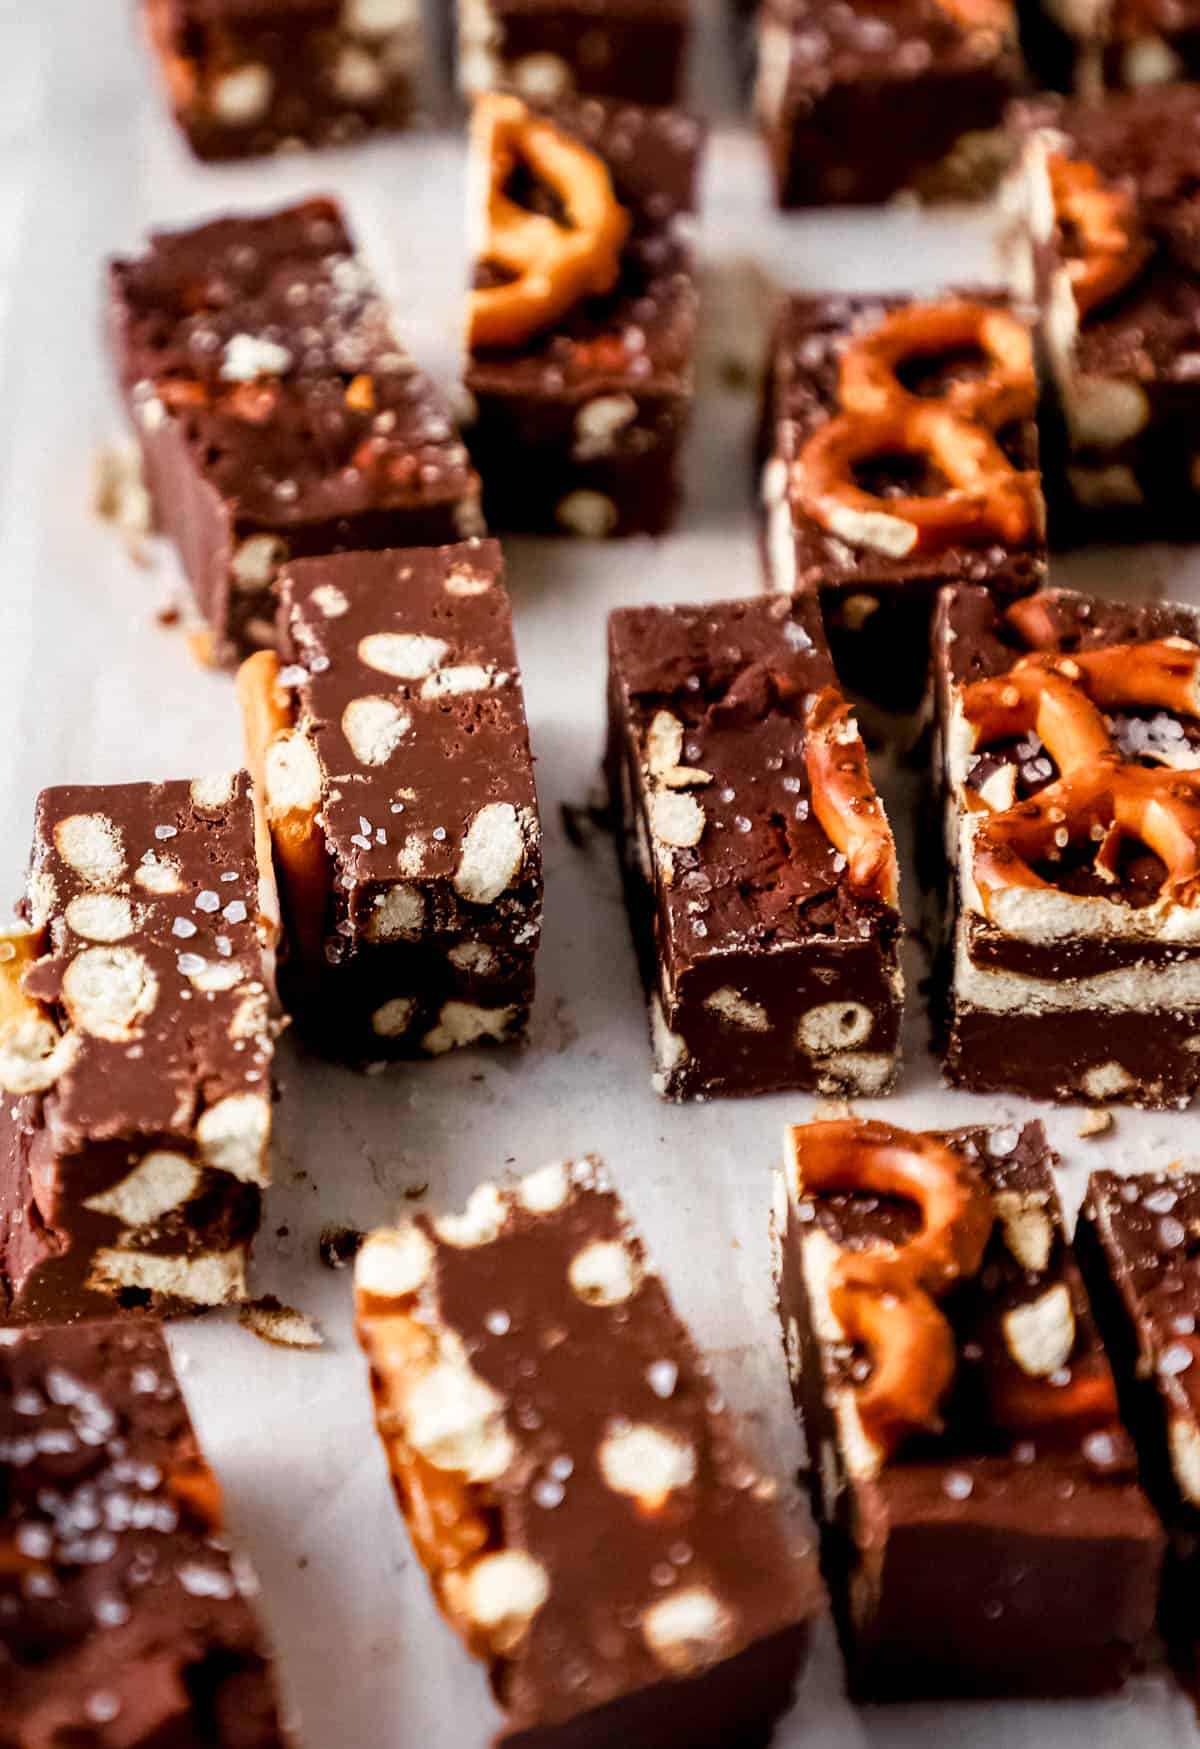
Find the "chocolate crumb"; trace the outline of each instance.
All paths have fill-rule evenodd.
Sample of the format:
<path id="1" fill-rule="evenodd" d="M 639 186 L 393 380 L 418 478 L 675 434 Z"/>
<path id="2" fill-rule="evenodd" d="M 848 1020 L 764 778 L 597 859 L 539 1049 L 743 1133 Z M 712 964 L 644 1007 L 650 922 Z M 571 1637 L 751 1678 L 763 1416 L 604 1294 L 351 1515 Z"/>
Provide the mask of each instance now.
<path id="1" fill-rule="evenodd" d="M 327 1227 L 321 1232 L 318 1244 L 319 1259 L 324 1267 L 334 1270 L 342 1269 L 352 1262 L 363 1242 L 365 1236 L 362 1231 L 349 1227 Z"/>

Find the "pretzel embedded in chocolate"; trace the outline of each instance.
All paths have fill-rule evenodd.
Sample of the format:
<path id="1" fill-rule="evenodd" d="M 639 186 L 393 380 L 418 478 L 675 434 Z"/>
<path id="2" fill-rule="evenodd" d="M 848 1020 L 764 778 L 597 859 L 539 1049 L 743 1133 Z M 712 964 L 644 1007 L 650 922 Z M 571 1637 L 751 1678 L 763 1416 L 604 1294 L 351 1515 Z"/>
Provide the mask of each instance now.
<path id="1" fill-rule="evenodd" d="M 951 1328 L 934 1301 L 958 1281 L 978 1271 L 993 1223 L 993 1208 L 982 1181 L 966 1161 L 932 1136 L 913 1134 L 877 1120 L 840 1119 L 793 1127 L 788 1136 L 799 1190 L 831 1194 L 867 1192 L 914 1202 L 923 1217 L 919 1230 L 907 1241 L 839 1251 L 830 1286 L 830 1308 L 850 1341 L 865 1346 L 873 1371 L 854 1393 L 865 1433 L 887 1455 L 909 1434 L 939 1427 L 939 1406 L 955 1372 L 955 1346 Z"/>
<path id="2" fill-rule="evenodd" d="M 508 276 L 501 284 L 475 288 L 469 298 L 468 341 L 474 347 L 516 347 L 564 316 L 583 298 L 607 294 L 616 282 L 631 220 L 615 196 L 608 168 L 600 157 L 548 118 L 534 113 L 516 96 L 491 93 L 476 101 L 473 124 L 474 144 L 488 168 L 486 231 L 481 258 Z M 506 191 L 517 165 L 523 165 L 551 191 L 563 208 L 564 221 L 519 205 Z"/>
<path id="3" fill-rule="evenodd" d="M 894 841 L 881 803 L 870 778 L 865 749 L 845 699 L 837 688 L 829 685 L 809 699 L 806 715 L 805 759 L 810 785 L 813 811 L 833 845 L 847 860 L 847 877 L 854 890 L 892 907 L 898 902 L 898 868 Z"/>
<path id="4" fill-rule="evenodd" d="M 1080 316 L 1113 299 L 1139 274 L 1152 252 L 1152 244 L 1143 231 L 1132 194 L 1105 181 L 1094 164 L 1051 151 L 1046 162 L 1055 214 L 1060 227 L 1066 230 L 1081 252 L 1068 259 L 1066 271 Z"/>
<path id="5" fill-rule="evenodd" d="M 842 357 L 839 386 L 842 411 L 811 435 L 793 466 L 793 487 L 802 509 L 830 532 L 854 544 L 878 546 L 898 557 L 913 551 L 941 551 L 954 544 L 1023 543 L 1041 533 L 1042 505 L 1037 472 L 1015 468 L 994 435 L 1004 424 L 1032 416 L 1037 401 L 1031 342 L 1024 326 L 1007 311 L 977 300 L 949 299 L 941 303 L 903 307 L 851 340 Z M 990 361 L 983 375 L 950 383 L 941 395 L 920 396 L 906 387 L 899 373 L 906 360 L 948 354 L 968 345 L 978 347 Z M 856 470 L 894 456 L 924 457 L 948 483 L 942 493 L 883 496 L 857 483 Z"/>

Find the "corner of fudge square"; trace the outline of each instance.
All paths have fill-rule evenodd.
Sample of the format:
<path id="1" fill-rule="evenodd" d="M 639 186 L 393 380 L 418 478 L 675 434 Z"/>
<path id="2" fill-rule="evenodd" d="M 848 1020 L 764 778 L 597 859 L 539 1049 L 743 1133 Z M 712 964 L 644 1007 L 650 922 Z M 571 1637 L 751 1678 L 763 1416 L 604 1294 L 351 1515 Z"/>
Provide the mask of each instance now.
<path id="1" fill-rule="evenodd" d="M 1146 1655 L 1155 1620 L 1166 1539 L 1140 1478 L 1136 1449 L 1123 1423 L 1120 1393 L 1063 1220 L 1052 1153 L 1041 1122 L 984 1124 L 938 1132 L 912 1132 L 884 1122 L 849 1117 L 798 1125 L 788 1130 L 771 1214 L 780 1318 L 794 1401 L 803 1424 L 809 1486 L 821 1532 L 823 1563 L 855 1696 L 863 1701 L 961 1696 L 1076 1695 L 1117 1688 Z"/>
<path id="2" fill-rule="evenodd" d="M 369 1368 L 377 1425 L 399 1504 L 439 1609 L 487 1671 L 502 1720 L 493 1740 L 498 1749 L 534 1749 L 560 1741 L 585 1749 L 765 1746 L 776 1718 L 787 1710 L 824 1600 L 811 1532 L 800 1496 L 764 1473 L 673 1305 L 605 1168 L 594 1159 L 555 1162 L 514 1182 L 480 1184 L 460 1214 L 415 1218 L 368 1236 L 356 1261 L 356 1325 Z"/>
<path id="3" fill-rule="evenodd" d="M 630 104 L 666 106 L 680 99 L 686 80 L 693 0 L 507 0 L 456 0 L 459 84 L 468 99 L 493 89 L 509 90 L 526 97 L 609 97 Z"/>
<path id="4" fill-rule="evenodd" d="M 927 684 L 930 621 L 939 586 L 956 580 L 980 583 L 1005 600 L 1031 592 L 1046 581 L 1045 514 L 1039 470 L 1036 375 L 1031 331 L 1016 306 L 991 289 L 965 288 L 924 297 L 797 295 L 783 301 L 769 344 L 759 448 L 764 579 L 767 590 L 816 595 L 840 682 L 869 709 L 872 739 L 912 740 L 919 731 Z"/>
<path id="5" fill-rule="evenodd" d="M 284 932 L 279 988 L 301 1034 L 321 1052 L 367 1066 L 400 1057 L 440 1055 L 458 1046 L 522 1039 L 531 1007 L 542 910 L 541 831 L 522 689 L 499 544 L 476 540 L 447 547 L 312 558 L 289 563 L 280 580 L 280 655 L 260 651 L 239 673 L 249 763 L 260 782 L 263 827 L 278 879 Z"/>
<path id="6" fill-rule="evenodd" d="M 1012 125 L 1017 161 L 1012 180 L 1014 218 L 1013 274 L 1016 293 L 1036 310 L 1038 342 L 1046 383 L 1045 464 L 1051 538 L 1057 546 L 1098 539 L 1194 540 L 1200 530 L 1200 217 L 1196 197 L 1200 85 L 1180 84 L 1109 95 L 1103 103 L 1040 96 L 1014 107 Z"/>
<path id="7" fill-rule="evenodd" d="M 680 494 L 681 448 L 692 404 L 697 305 L 691 233 L 703 136 L 701 125 L 681 112 L 591 99 L 537 102 L 506 93 L 488 93 L 474 107 L 469 151 L 473 183 L 483 208 L 475 220 L 479 238 L 467 302 L 466 441 L 481 477 L 488 524 L 499 531 L 595 536 L 663 533 L 673 519 Z"/>
<path id="8" fill-rule="evenodd" d="M 670 1099 L 794 1088 L 867 1094 L 887 1091 L 897 1075 L 902 997 L 897 863 L 892 834 L 871 780 L 862 741 L 835 678 L 814 597 L 794 596 L 690 606 L 624 609 L 610 617 L 608 777 L 630 918 L 650 1008 L 655 1090 Z"/>
<path id="9" fill-rule="evenodd" d="M 1151 1107 L 1186 1106 L 1200 1087 L 1200 613 L 1167 603 L 1121 604 L 1055 588 L 1002 608 L 984 589 L 958 585 L 942 593 L 935 632 L 936 741 L 932 776 L 946 831 L 937 976 L 946 1072 L 959 1085 L 1055 1100 L 1120 1101 Z"/>

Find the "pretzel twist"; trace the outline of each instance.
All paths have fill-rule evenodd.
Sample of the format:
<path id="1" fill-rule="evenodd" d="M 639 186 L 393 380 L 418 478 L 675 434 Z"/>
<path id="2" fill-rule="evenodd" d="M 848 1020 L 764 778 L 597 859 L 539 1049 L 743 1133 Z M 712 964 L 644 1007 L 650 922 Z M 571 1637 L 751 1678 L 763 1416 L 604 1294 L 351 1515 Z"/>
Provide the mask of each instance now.
<path id="1" fill-rule="evenodd" d="M 910 551 L 941 551 L 955 544 L 1024 543 L 1040 532 L 1043 513 L 1037 471 L 1015 469 L 994 433 L 1013 420 L 1031 417 L 1037 404 L 1031 340 L 1025 327 L 1007 310 L 969 299 L 950 299 L 937 304 L 915 305 L 889 313 L 877 327 L 852 339 L 842 356 L 839 380 L 840 412 L 811 435 L 793 466 L 793 486 L 802 509 L 834 535 L 864 544 L 884 544 L 871 530 L 887 519 L 889 549 L 901 556 Z M 949 483 L 944 494 L 885 497 L 857 485 L 854 471 L 868 462 L 898 455 L 926 457 Z M 940 396 L 920 396 L 906 388 L 898 372 L 907 359 L 945 355 L 967 346 L 981 349 L 989 361 L 983 376 L 951 382 Z"/>
<path id="2" fill-rule="evenodd" d="M 838 689 L 829 685 L 810 699 L 806 715 L 805 757 L 813 810 L 832 844 L 846 857 L 848 882 L 858 892 L 893 907 L 898 901 L 898 868 L 894 841 L 881 803 L 870 778 L 865 748 L 846 702 Z"/>
<path id="3" fill-rule="evenodd" d="M 584 298 L 609 293 L 618 278 L 622 253 L 630 231 L 630 216 L 616 199 L 609 170 L 601 158 L 548 119 L 532 112 L 518 97 L 492 93 L 477 100 L 473 121 L 474 147 L 487 166 L 488 182 L 482 260 L 513 276 L 500 285 L 476 288 L 469 298 L 468 341 L 474 347 L 516 347 L 561 318 Z M 522 207 L 505 192 L 515 167 L 522 163 L 553 192 L 563 207 L 566 223 Z"/>
<path id="4" fill-rule="evenodd" d="M 831 1310 L 850 1341 L 868 1348 L 872 1375 L 854 1391 L 864 1431 L 886 1456 L 909 1434 L 940 1427 L 939 1405 L 955 1374 L 955 1344 L 950 1325 L 934 1301 L 961 1279 L 977 1273 L 993 1223 L 993 1209 L 983 1183 L 969 1164 L 932 1136 L 912 1134 L 884 1122 L 846 1119 L 796 1126 L 788 1132 L 797 1184 L 804 1191 L 831 1193 L 868 1192 L 915 1202 L 921 1214 L 921 1228 L 907 1241 L 840 1251 L 830 1285 Z"/>
<path id="5" fill-rule="evenodd" d="M 1035 731 L 1058 767 L 1059 777 L 1035 796 L 1003 810 L 983 814 L 975 839 L 974 874 L 986 914 L 993 916 L 996 893 L 1012 888 L 1049 889 L 1054 884 L 1040 876 L 1032 865 L 1060 860 L 1064 849 L 1090 843 L 1095 849 L 1095 870 L 1104 881 L 1119 882 L 1119 853 L 1124 840 L 1141 841 L 1165 864 L 1160 899 L 1189 905 L 1200 901 L 1200 771 L 1149 768 L 1126 761 L 1114 743 L 1103 712 L 1130 707 L 1152 707 L 1200 718 L 1200 649 L 1179 638 L 1113 646 L 1066 656 L 1043 650 L 1020 659 L 1006 676 L 973 682 L 962 688 L 962 707 L 977 748 Z"/>
<path id="6" fill-rule="evenodd" d="M 1152 245 L 1142 229 L 1132 194 L 1105 182 L 1094 164 L 1051 152 L 1046 160 L 1054 211 L 1060 227 L 1069 227 L 1082 252 L 1069 260 L 1066 269 L 1079 315 L 1084 315 L 1115 297 L 1138 275 L 1152 252 Z"/>

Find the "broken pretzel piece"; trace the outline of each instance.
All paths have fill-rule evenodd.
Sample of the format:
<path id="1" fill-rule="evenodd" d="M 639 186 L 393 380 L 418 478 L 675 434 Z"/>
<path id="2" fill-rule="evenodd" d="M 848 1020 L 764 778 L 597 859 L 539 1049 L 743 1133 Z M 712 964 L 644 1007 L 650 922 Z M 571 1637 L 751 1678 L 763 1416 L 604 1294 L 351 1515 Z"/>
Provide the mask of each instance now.
<path id="1" fill-rule="evenodd" d="M 1081 317 L 1116 297 L 1140 273 L 1153 251 L 1153 245 L 1142 230 L 1133 194 L 1107 183 L 1093 164 L 1054 152 L 1048 154 L 1047 169 L 1056 219 L 1081 251 L 1067 260 L 1067 275 Z"/>
<path id="2" fill-rule="evenodd" d="M 25 974 L 47 951 L 45 932 L 15 923 L 0 933 L 0 1091 L 18 1095 L 44 1091 L 52 1086 L 74 1055 L 76 1041 L 71 1033 L 62 1033 L 47 1007 L 24 989 Z"/>
<path id="3" fill-rule="evenodd" d="M 893 907 L 898 903 L 898 866 L 893 836 L 870 776 L 865 749 L 848 706 L 839 689 L 830 685 L 810 699 L 807 710 L 804 754 L 811 790 L 813 810 L 836 849 L 846 857 L 849 881 L 857 892 Z"/>

